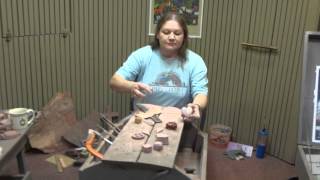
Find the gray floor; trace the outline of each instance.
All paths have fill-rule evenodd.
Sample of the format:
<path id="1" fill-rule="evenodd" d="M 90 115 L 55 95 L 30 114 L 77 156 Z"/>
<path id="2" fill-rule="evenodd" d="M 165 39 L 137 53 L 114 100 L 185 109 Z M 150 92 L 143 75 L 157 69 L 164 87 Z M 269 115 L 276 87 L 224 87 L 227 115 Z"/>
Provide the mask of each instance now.
<path id="1" fill-rule="evenodd" d="M 209 143 L 208 151 L 207 172 L 207 179 L 210 180 L 285 180 L 295 176 L 297 176 L 294 166 L 287 163 L 271 156 L 267 156 L 263 159 L 257 159 L 254 157 L 247 159 L 238 161 L 229 159 L 223 155 L 224 151 L 223 149 L 216 148 Z M 45 160 L 52 155 L 48 154 L 34 153 L 25 153 L 25 161 L 27 170 L 31 171 L 32 180 L 78 180 L 78 175 L 77 168 L 73 167 L 68 167 L 61 173 L 58 172 L 56 166 L 52 165 Z M 11 174 L 17 173 L 17 168 L 16 161 L 12 160 L 2 171 L 2 173 Z"/>
<path id="2" fill-rule="evenodd" d="M 287 163 L 274 157 L 268 155 L 262 159 L 257 159 L 253 152 L 253 157 L 243 160 L 232 160 L 223 155 L 224 151 L 223 149 L 216 148 L 209 143 L 208 152 L 207 171 L 207 175 L 208 179 L 221 180 L 286 180 L 293 177 L 297 177 L 297 173 L 293 165 Z"/>
<path id="3" fill-rule="evenodd" d="M 52 155 L 45 154 L 41 154 L 27 153 L 25 156 L 25 162 L 27 170 L 31 172 L 31 174 L 32 180 L 74 180 L 78 179 L 78 177 L 77 168 L 71 167 L 66 168 L 62 173 L 58 172 L 56 167 L 52 164 L 47 162 L 46 159 Z M 17 173 L 17 166 L 15 161 L 11 161 L 8 165 L 2 172 L 2 173 L 7 174 L 13 174 Z"/>

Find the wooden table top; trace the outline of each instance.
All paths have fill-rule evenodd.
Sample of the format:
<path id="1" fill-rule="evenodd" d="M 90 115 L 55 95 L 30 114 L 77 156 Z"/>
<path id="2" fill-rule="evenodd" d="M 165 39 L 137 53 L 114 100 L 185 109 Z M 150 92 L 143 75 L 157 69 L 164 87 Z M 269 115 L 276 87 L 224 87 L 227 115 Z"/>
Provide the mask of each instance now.
<path id="1" fill-rule="evenodd" d="M 27 128 L 16 131 L 20 133 L 21 134 L 17 137 L 12 139 L 6 140 L 0 140 L 0 145 L 2 148 L 2 152 L 0 155 L 0 171 L 5 165 L 6 167 L 7 163 L 19 153 L 23 151 L 26 143 L 27 143 L 27 132 L 29 131 L 29 127 Z"/>
<path id="2" fill-rule="evenodd" d="M 173 168 L 184 124 L 181 115 L 180 109 L 172 107 L 168 107 L 150 106 L 148 104 L 149 109 L 146 113 L 138 112 L 134 113 L 125 126 L 119 134 L 113 143 L 105 153 L 104 156 L 105 161 L 127 162 L 136 163 L 150 164 L 169 168 Z M 169 140 L 169 145 L 163 145 L 163 149 L 161 151 L 157 151 L 153 149 L 151 153 L 146 153 L 142 152 L 142 148 L 143 144 L 147 143 L 153 145 L 156 140 L 156 134 L 158 129 L 163 129 L 162 133 L 168 134 Z M 147 117 L 153 114 L 159 112 L 161 113 L 159 117 L 162 121 L 161 123 L 157 123 L 153 126 L 148 124 L 143 121 L 139 124 L 135 123 L 135 113 Z M 139 133 L 141 132 L 149 132 L 150 136 L 145 135 L 144 139 L 138 140 L 132 139 L 132 135 L 135 133 Z M 177 123 L 177 130 L 170 130 L 165 128 L 166 122 L 173 121 Z"/>

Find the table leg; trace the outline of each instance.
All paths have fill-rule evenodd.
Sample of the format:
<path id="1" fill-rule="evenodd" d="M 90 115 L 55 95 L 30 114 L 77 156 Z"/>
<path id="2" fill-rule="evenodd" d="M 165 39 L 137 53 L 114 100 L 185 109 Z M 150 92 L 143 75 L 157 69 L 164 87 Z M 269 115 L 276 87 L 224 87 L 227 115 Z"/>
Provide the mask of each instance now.
<path id="1" fill-rule="evenodd" d="M 25 168 L 23 157 L 23 151 L 20 151 L 17 155 L 17 157 L 16 155 L 18 165 L 19 173 L 21 174 L 25 174 L 26 173 Z"/>

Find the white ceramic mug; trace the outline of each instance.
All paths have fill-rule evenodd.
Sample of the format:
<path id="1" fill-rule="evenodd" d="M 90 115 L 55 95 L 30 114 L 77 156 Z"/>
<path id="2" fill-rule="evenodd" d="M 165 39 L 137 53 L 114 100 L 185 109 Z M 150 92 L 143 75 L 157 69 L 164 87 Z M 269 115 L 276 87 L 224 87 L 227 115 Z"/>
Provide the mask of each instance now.
<path id="1" fill-rule="evenodd" d="M 17 130 L 26 128 L 34 121 L 35 117 L 35 111 L 31 109 L 23 108 L 16 108 L 8 110 L 8 114 L 9 118 L 12 124 L 12 128 Z"/>

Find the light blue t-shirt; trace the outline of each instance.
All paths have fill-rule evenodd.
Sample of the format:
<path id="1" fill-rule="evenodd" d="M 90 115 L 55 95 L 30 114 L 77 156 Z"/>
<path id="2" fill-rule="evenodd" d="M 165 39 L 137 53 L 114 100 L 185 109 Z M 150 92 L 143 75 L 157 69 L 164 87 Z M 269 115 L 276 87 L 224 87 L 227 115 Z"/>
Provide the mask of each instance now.
<path id="1" fill-rule="evenodd" d="M 207 95 L 208 91 L 207 85 L 208 83 L 206 66 L 202 58 L 197 54 L 190 50 L 187 51 L 187 60 L 183 65 L 178 59 L 174 60 L 167 60 L 161 56 L 159 50 L 152 50 L 151 46 L 148 45 L 133 52 L 117 71 L 116 74 L 117 74 L 128 80 L 140 82 L 147 84 L 152 87 L 152 92 L 138 102 L 160 105 L 163 106 L 172 106 L 180 108 L 187 105 L 188 103 L 192 102 L 192 98 L 198 94 L 202 94 Z"/>

